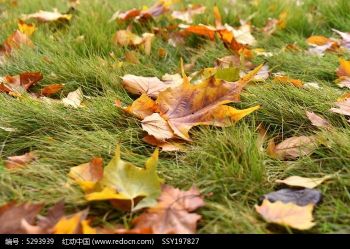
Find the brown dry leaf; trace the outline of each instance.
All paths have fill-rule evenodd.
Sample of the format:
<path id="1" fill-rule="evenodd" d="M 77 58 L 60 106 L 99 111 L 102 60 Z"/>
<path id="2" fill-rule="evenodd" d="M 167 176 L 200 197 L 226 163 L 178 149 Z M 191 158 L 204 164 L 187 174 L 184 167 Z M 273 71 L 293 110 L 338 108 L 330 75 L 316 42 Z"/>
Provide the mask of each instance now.
<path id="1" fill-rule="evenodd" d="M 174 151 L 184 151 L 185 149 L 182 141 L 178 139 L 169 140 L 167 141 L 163 141 L 157 140 L 154 136 L 148 135 L 142 139 L 142 140 L 147 143 L 156 147 L 160 147 L 162 150 L 163 151 L 169 151 L 167 152 Z"/>
<path id="2" fill-rule="evenodd" d="M 253 63 L 248 60 L 245 60 L 238 55 L 228 55 L 230 56 L 225 56 L 221 58 L 218 58 L 215 63 L 215 66 L 221 68 L 235 67 L 239 68 L 242 67 L 245 69 L 253 69 L 254 67 Z"/>
<path id="3" fill-rule="evenodd" d="M 295 159 L 302 156 L 306 156 L 312 154 L 317 147 L 317 141 L 315 136 L 300 136 L 296 137 L 291 137 L 286 139 L 282 142 L 276 146 L 273 140 L 270 140 L 267 150 L 267 152 L 271 157 L 282 160 Z"/>
<path id="4" fill-rule="evenodd" d="M 148 9 L 144 10 L 133 9 L 123 12 L 118 12 L 120 11 L 115 12 L 109 21 L 119 20 L 122 21 L 133 20 L 146 21 L 153 18 L 161 15 L 168 11 L 170 9 L 168 8 L 172 3 L 172 1 L 167 0 L 169 1 L 160 0 Z"/>
<path id="5" fill-rule="evenodd" d="M 325 119 L 322 117 L 321 117 L 313 112 L 306 111 L 307 118 L 313 123 L 311 124 L 317 127 L 325 128 L 329 128 L 331 126 L 329 122 Z"/>
<path id="6" fill-rule="evenodd" d="M 45 22 L 64 21 L 69 21 L 72 17 L 72 15 L 68 14 L 60 14 L 56 8 L 55 10 L 51 12 L 49 11 L 45 11 L 41 10 L 35 13 L 24 15 L 22 16 L 23 20 L 26 20 L 34 18 L 35 19 L 41 22 Z"/>
<path id="7" fill-rule="evenodd" d="M 350 88 L 350 61 L 347 61 L 341 58 L 340 57 L 339 62 L 340 64 L 338 68 L 336 73 L 337 73 L 338 78 L 335 82 L 339 85 L 337 86 Z"/>
<path id="8" fill-rule="evenodd" d="M 10 170 L 21 168 L 29 164 L 33 161 L 37 159 L 37 157 L 33 152 L 29 152 L 19 156 L 14 156 L 8 157 L 6 161 L 5 162 L 5 167 Z"/>
<path id="9" fill-rule="evenodd" d="M 163 82 L 156 77 L 146 77 L 131 75 L 129 74 L 122 77 L 123 81 L 123 87 L 128 91 L 133 94 L 139 94 L 137 95 L 146 94 L 149 96 L 154 98 L 157 97 L 160 92 L 170 87 L 172 88 L 177 86 L 182 83 L 182 79 L 179 74 L 171 75 L 167 74 L 163 76 Z"/>
<path id="10" fill-rule="evenodd" d="M 206 8 L 207 7 L 197 4 L 193 4 L 195 5 L 190 4 L 187 9 L 180 11 L 173 11 L 171 15 L 174 19 L 177 19 L 183 21 L 187 23 L 192 23 L 193 21 L 193 17 L 196 15 L 202 14 L 205 12 Z"/>
<path id="11" fill-rule="evenodd" d="M 42 88 L 40 94 L 43 96 L 50 96 L 57 93 L 61 90 L 63 89 L 64 85 L 65 84 L 53 84 L 46 86 L 47 87 Z"/>
<path id="12" fill-rule="evenodd" d="M 297 79 L 294 79 L 287 76 L 275 76 L 273 80 L 273 82 L 285 84 L 291 84 L 295 86 L 295 87 L 302 88 L 304 84 L 301 80 Z"/>
<path id="13" fill-rule="evenodd" d="M 29 224 L 34 224 L 37 216 L 41 210 L 43 206 L 42 204 L 32 204 L 28 203 L 22 204 L 18 204 L 15 202 L 10 202 L 0 207 L 0 234 L 13 234 L 26 233 L 26 229 L 22 225 L 23 221 Z"/>
<path id="14" fill-rule="evenodd" d="M 192 212 L 201 207 L 204 206 L 204 202 L 198 190 L 193 187 L 189 190 L 185 191 L 165 185 L 162 189 L 162 193 L 158 199 L 157 205 L 149 209 L 144 213 L 135 219 L 134 218 L 135 229 L 142 229 L 151 228 L 154 234 L 192 234 L 196 232 L 196 225 L 201 216 Z"/>
<path id="15" fill-rule="evenodd" d="M 276 180 L 276 183 L 282 183 L 291 186 L 295 187 L 299 187 L 310 188 L 311 189 L 316 187 L 325 181 L 332 178 L 334 176 L 330 175 L 327 175 L 321 178 L 309 178 L 297 176 L 291 176 L 283 180 Z"/>
<path id="16" fill-rule="evenodd" d="M 224 105 L 233 102 L 238 102 L 242 89 L 254 76 L 260 69 L 261 69 L 261 65 L 238 81 L 230 83 L 216 79 L 212 77 L 204 81 L 200 84 L 192 85 L 184 73 L 183 84 L 175 88 L 168 89 L 160 93 L 156 101 L 160 115 L 167 121 L 169 125 L 176 135 L 185 140 L 190 141 L 188 131 L 193 127 L 199 125 L 212 125 L 222 127 L 228 126 L 259 108 L 259 106 L 252 107 L 244 110 L 238 110 L 232 107 Z"/>
<path id="17" fill-rule="evenodd" d="M 215 20 L 215 25 L 217 28 L 221 28 L 223 26 L 222 21 L 222 19 L 220 11 L 218 7 L 217 6 L 216 4 L 213 9 L 214 16 Z"/>
<path id="18" fill-rule="evenodd" d="M 10 94 L 10 95 L 19 96 L 24 92 L 26 92 L 30 87 L 34 85 L 38 82 L 43 78 L 42 74 L 39 72 L 25 72 L 15 76 L 10 76 L 0 77 L 0 92 L 4 92 Z"/>
<path id="19" fill-rule="evenodd" d="M 280 201 L 277 201 L 273 203 L 266 199 L 265 198 L 261 206 L 255 206 L 256 211 L 268 222 L 277 224 L 289 227 L 300 230 L 306 230 L 311 228 L 315 225 L 312 214 L 314 206 L 313 204 L 309 204 L 305 206 L 299 206 L 293 203 L 284 203 Z"/>
<path id="20" fill-rule="evenodd" d="M 38 217 L 38 221 L 36 225 L 29 223 L 25 220 L 22 220 L 22 226 L 24 230 L 24 233 L 29 234 L 49 234 L 53 232 L 53 228 L 56 223 L 63 217 L 64 213 L 64 202 L 60 201 L 50 208 L 49 208 L 46 216 L 45 217 L 41 216 Z"/>
<path id="21" fill-rule="evenodd" d="M 174 137 L 174 133 L 170 127 L 167 121 L 162 118 L 159 114 L 160 113 L 153 113 L 153 114 L 144 118 L 141 122 L 142 127 L 144 131 L 145 131 L 150 135 L 154 137 L 158 140 L 161 141 L 165 141 L 166 139 L 170 139 Z"/>
<path id="22" fill-rule="evenodd" d="M 331 108 L 330 110 L 333 112 L 341 114 L 346 116 L 350 116 L 350 98 L 349 94 L 346 94 L 346 95 L 338 100 L 335 104 L 338 108 Z M 350 118 L 348 121 L 350 122 Z"/>
<path id="23" fill-rule="evenodd" d="M 78 166 L 74 167 L 71 168 L 69 173 L 68 176 L 70 177 L 87 193 L 93 190 L 97 182 L 102 179 L 103 175 L 103 162 L 102 158 L 97 157 L 92 159 L 89 163 L 82 164 Z"/>
<path id="24" fill-rule="evenodd" d="M 273 18 L 269 18 L 265 26 L 262 30 L 262 32 L 268 35 L 272 35 L 275 31 L 279 29 L 283 29 L 286 27 L 286 23 L 288 15 L 288 12 L 284 11 L 282 12 L 281 12 L 278 19 Z"/>

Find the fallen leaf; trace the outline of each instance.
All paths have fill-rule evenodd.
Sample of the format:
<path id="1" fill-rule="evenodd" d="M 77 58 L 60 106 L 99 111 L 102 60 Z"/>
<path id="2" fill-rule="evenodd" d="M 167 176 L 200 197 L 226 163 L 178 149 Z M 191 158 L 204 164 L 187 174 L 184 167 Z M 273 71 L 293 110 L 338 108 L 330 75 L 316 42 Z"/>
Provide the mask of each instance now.
<path id="1" fill-rule="evenodd" d="M 162 180 L 158 177 L 156 169 L 158 161 L 158 149 L 153 153 L 152 157 L 148 159 L 144 168 L 137 167 L 128 162 L 122 161 L 120 154 L 120 148 L 118 144 L 115 152 L 115 156 L 104 169 L 103 178 L 98 183 L 95 191 L 85 196 L 88 201 L 105 200 L 112 200 L 114 205 L 124 209 L 134 211 L 142 208 L 151 206 L 155 204 L 156 200 L 160 193 L 161 188 L 160 188 Z"/>
<path id="2" fill-rule="evenodd" d="M 276 180 L 277 183 L 282 183 L 290 186 L 297 187 L 302 187 L 311 189 L 316 187 L 325 181 L 332 178 L 332 175 L 328 175 L 321 178 L 309 178 L 297 176 L 291 176 L 283 180 Z"/>
<path id="3" fill-rule="evenodd" d="M 156 147 L 160 147 L 162 150 L 163 151 L 169 151 L 167 152 L 176 151 L 184 151 L 185 149 L 182 142 L 179 140 L 174 139 L 172 140 L 165 141 L 157 140 L 154 136 L 148 135 L 142 139 L 142 140 L 147 143 Z"/>
<path id="4" fill-rule="evenodd" d="M 324 36 L 312 36 L 307 39 L 307 43 L 312 47 L 307 51 L 311 54 L 316 55 L 321 55 L 321 56 L 327 51 L 335 51 L 339 46 L 337 42 L 331 39 Z"/>
<path id="5" fill-rule="evenodd" d="M 26 92 L 30 87 L 34 85 L 38 82 L 44 78 L 40 72 L 25 72 L 15 76 L 11 76 L 9 75 L 4 77 L 0 77 L 0 92 L 4 92 L 14 96 L 20 95 L 24 92 Z"/>
<path id="6" fill-rule="evenodd" d="M 13 51 L 18 49 L 23 45 L 31 47 L 33 46 L 33 44 L 29 37 L 25 34 L 18 30 L 17 30 L 9 36 L 0 47 L 0 65 L 5 63 L 6 59 L 6 57 L 10 56 L 13 52 Z"/>
<path id="7" fill-rule="evenodd" d="M 123 46 L 129 46 L 131 45 L 136 46 L 141 44 L 144 40 L 143 38 L 135 34 L 128 30 L 120 30 L 118 31 L 117 31 L 113 39 L 114 43 Z"/>
<path id="8" fill-rule="evenodd" d="M 341 45 L 348 49 L 350 49 L 350 33 L 348 32 L 342 32 L 338 30 L 334 29 L 331 29 L 335 32 L 340 35 L 342 39 L 341 41 Z"/>
<path id="9" fill-rule="evenodd" d="M 336 73 L 337 73 L 338 78 L 335 82 L 339 85 L 337 86 L 350 88 L 350 61 L 347 61 L 341 58 L 340 57 L 339 62 L 340 64 L 338 68 Z"/>
<path id="10" fill-rule="evenodd" d="M 313 204 L 309 204 L 306 206 L 299 206 L 292 203 L 284 203 L 279 201 L 272 203 L 268 201 L 270 200 L 265 199 L 261 206 L 255 206 L 256 211 L 268 222 L 277 224 L 289 227 L 300 230 L 306 230 L 311 228 L 315 225 L 312 214 L 314 206 Z"/>
<path id="11" fill-rule="evenodd" d="M 284 141 L 277 145 L 276 146 L 274 142 L 272 139 L 269 143 L 267 151 L 270 156 L 274 158 L 282 160 L 295 159 L 299 157 L 304 156 L 311 155 L 317 147 L 317 141 L 315 137 L 316 136 L 297 136 L 295 137 L 291 137 L 284 140 Z"/>
<path id="12" fill-rule="evenodd" d="M 323 118 L 316 114 L 312 112 L 306 111 L 306 114 L 308 118 L 312 123 L 312 125 L 317 126 L 315 127 L 329 128 L 331 126 L 329 122 Z"/>
<path id="13" fill-rule="evenodd" d="M 350 97 L 343 97 L 345 98 L 341 99 L 334 104 L 339 108 L 331 108 L 330 110 L 335 113 L 341 114 L 346 116 L 350 116 Z M 350 118 L 349 121 L 350 123 Z"/>
<path id="14" fill-rule="evenodd" d="M 168 11 L 168 6 L 172 3 L 168 1 L 159 1 L 156 3 L 148 9 L 144 10 L 133 9 L 123 12 L 118 12 L 120 11 L 115 12 L 109 21 L 119 20 L 121 21 L 134 20 L 145 21 L 151 19 L 160 15 Z"/>
<path id="15" fill-rule="evenodd" d="M 153 114 L 157 110 L 157 106 L 155 102 L 145 94 L 142 94 L 139 98 L 134 101 L 131 105 L 125 108 L 123 108 L 123 110 L 135 116 L 140 119 L 143 119 L 148 116 Z"/>
<path id="16" fill-rule="evenodd" d="M 18 23 L 18 30 L 24 34 L 28 36 L 31 36 L 36 30 L 36 26 L 33 24 L 29 24 L 24 22 L 23 20 L 19 20 Z"/>
<path id="17" fill-rule="evenodd" d="M 123 83 L 123 87 L 132 94 L 136 94 L 140 95 L 142 94 L 146 94 L 150 97 L 157 97 L 160 92 L 170 87 L 172 88 L 177 86 L 181 84 L 182 80 L 181 76 L 177 74 L 172 76 L 167 74 L 163 76 L 163 82 L 156 77 L 146 77 L 131 75 L 129 74 L 122 77 Z"/>
<path id="18" fill-rule="evenodd" d="M 83 93 L 81 89 L 79 87 L 78 89 L 72 92 L 68 93 L 67 97 L 62 99 L 62 104 L 63 102 L 64 106 L 76 108 L 81 107 L 81 104 L 83 100 Z"/>
<path id="19" fill-rule="evenodd" d="M 5 167 L 10 170 L 21 168 L 29 164 L 33 161 L 37 159 L 37 157 L 33 152 L 29 152 L 19 156 L 14 156 L 8 157 L 6 161 L 5 162 Z"/>
<path id="20" fill-rule="evenodd" d="M 192 23 L 193 21 L 193 17 L 197 15 L 205 13 L 206 7 L 198 4 L 193 4 L 195 5 L 189 5 L 187 9 L 180 11 L 173 11 L 171 14 L 171 16 L 175 19 L 177 19 L 183 21 L 187 23 Z"/>
<path id="21" fill-rule="evenodd" d="M 68 14 L 62 14 L 58 12 L 59 11 L 55 9 L 53 12 L 41 10 L 35 13 L 23 15 L 22 18 L 24 20 L 32 19 L 33 18 L 39 21 L 44 22 L 51 22 L 63 20 L 65 21 L 69 21 L 72 17 L 72 15 Z"/>
<path id="22" fill-rule="evenodd" d="M 142 214 L 133 221 L 135 225 L 135 229 L 140 229 L 151 228 L 154 234 L 192 234 L 196 232 L 196 225 L 201 216 L 195 213 L 190 213 L 205 205 L 203 199 L 197 189 L 193 187 L 189 190 L 185 191 L 165 185 L 162 189 L 162 192 L 158 199 L 156 206 L 149 208 L 146 212 Z"/>
<path id="23" fill-rule="evenodd" d="M 101 180 L 103 176 L 103 162 L 102 158 L 94 158 L 88 163 L 82 164 L 78 166 L 74 167 L 71 168 L 69 173 L 68 176 L 72 178 L 84 191 L 88 193 L 94 189 L 97 182 Z"/>
<path id="24" fill-rule="evenodd" d="M 81 234 L 83 233 L 82 228 L 82 222 L 86 219 L 88 212 L 88 210 L 84 210 L 69 216 L 65 216 L 60 219 L 54 227 L 53 229 L 53 233 L 56 234 Z"/>
<path id="25" fill-rule="evenodd" d="M 63 217 L 64 213 L 64 202 L 60 201 L 50 208 L 48 209 L 47 214 L 46 216 L 38 216 L 38 219 L 37 224 L 31 224 L 26 221 L 27 220 L 22 220 L 21 224 L 25 234 L 50 234 L 53 232 L 53 228 L 58 221 Z"/>
<path id="26" fill-rule="evenodd" d="M 170 127 L 167 121 L 162 118 L 158 113 L 153 113 L 153 114 L 144 118 L 141 122 L 142 128 L 150 135 L 151 135 L 157 139 L 157 140 L 164 141 L 167 139 L 173 138 L 174 137 L 174 133 Z"/>
<path id="27" fill-rule="evenodd" d="M 243 78 L 236 82 L 232 82 L 228 83 L 223 81 L 218 81 L 212 77 L 199 84 L 193 86 L 185 75 L 181 86 L 174 88 L 168 89 L 160 93 L 156 101 L 160 115 L 167 121 L 174 134 L 185 140 L 190 141 L 188 132 L 193 126 L 202 125 L 212 125 L 222 127 L 228 126 L 259 108 L 259 106 L 252 107 L 244 110 L 238 110 L 232 107 L 223 105 L 231 102 L 235 102 L 239 101 L 239 96 L 242 89 L 252 78 L 261 67 L 258 67 Z"/>
<path id="28" fill-rule="evenodd" d="M 34 224 L 37 216 L 41 210 L 43 206 L 42 204 L 33 204 L 29 203 L 19 204 L 13 201 L 4 205 L 0 207 L 0 234 L 16 234 L 25 233 L 25 230 L 22 225 L 23 220 L 29 224 Z"/>
<path id="29" fill-rule="evenodd" d="M 293 79 L 287 76 L 282 76 L 284 75 L 278 76 L 276 75 L 273 80 L 273 82 L 285 84 L 291 84 L 295 86 L 295 87 L 302 88 L 303 86 L 303 82 L 301 80 L 297 79 Z"/>
<path id="30" fill-rule="evenodd" d="M 53 84 L 49 85 L 41 89 L 41 93 L 40 94 L 44 96 L 50 96 L 57 93 L 62 89 L 63 89 L 64 85 L 62 84 Z"/>
<path id="31" fill-rule="evenodd" d="M 263 199 L 267 199 L 271 202 L 273 202 L 280 201 L 284 203 L 293 203 L 299 206 L 305 206 L 311 204 L 315 205 L 318 204 L 321 200 L 322 196 L 320 191 L 319 190 L 311 189 L 303 189 L 299 190 L 295 189 L 291 189 L 285 188 L 287 189 L 281 189 L 277 191 L 266 194 L 261 198 Z"/>

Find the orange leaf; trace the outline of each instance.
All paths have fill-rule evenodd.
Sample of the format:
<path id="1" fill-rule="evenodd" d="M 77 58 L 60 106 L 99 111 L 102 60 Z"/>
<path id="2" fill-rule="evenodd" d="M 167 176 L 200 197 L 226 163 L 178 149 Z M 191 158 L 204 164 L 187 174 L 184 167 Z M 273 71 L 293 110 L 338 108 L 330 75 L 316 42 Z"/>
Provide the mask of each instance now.
<path id="1" fill-rule="evenodd" d="M 301 80 L 289 78 L 288 76 L 274 76 L 276 77 L 272 80 L 277 83 L 290 84 L 294 85 L 295 87 L 302 88 L 303 86 L 303 82 Z"/>
<path id="2" fill-rule="evenodd" d="M 64 86 L 63 84 L 52 84 L 47 86 L 42 89 L 41 90 L 41 95 L 45 96 L 49 96 L 55 94 L 61 90 Z"/>

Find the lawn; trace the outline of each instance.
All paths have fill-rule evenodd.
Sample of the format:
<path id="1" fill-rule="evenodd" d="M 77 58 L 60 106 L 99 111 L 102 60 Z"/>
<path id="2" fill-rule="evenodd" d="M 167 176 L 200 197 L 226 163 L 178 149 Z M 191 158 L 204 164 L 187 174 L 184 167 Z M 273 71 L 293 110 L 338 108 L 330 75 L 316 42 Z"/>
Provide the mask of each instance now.
<path id="1" fill-rule="evenodd" d="M 335 83 L 339 57 L 350 59 L 349 53 L 326 52 L 323 56 L 308 55 L 305 51 L 309 48 L 306 39 L 312 35 L 336 36 L 332 29 L 350 33 L 350 0 L 275 0 L 235 1 L 193 1 L 178 2 L 178 8 L 185 7 L 189 3 L 200 3 L 206 7 L 206 13 L 195 17 L 194 23 L 214 24 L 213 6 L 217 2 L 224 23 L 239 27 L 239 20 L 250 20 L 254 28 L 252 33 L 257 41 L 256 47 L 272 53 L 272 56 L 256 56 L 251 60 L 256 66 L 263 63 L 269 66 L 271 73 L 283 72 L 291 78 L 319 84 L 317 88 L 298 88 L 291 84 L 277 84 L 271 76 L 263 82 L 249 84 L 241 94 L 241 102 L 231 105 L 241 109 L 261 104 L 261 108 L 229 127 L 198 126 L 190 130 L 192 140 L 182 152 L 160 152 L 158 174 L 167 184 L 186 190 L 194 185 L 199 189 L 205 199 L 205 206 L 197 210 L 202 217 L 198 224 L 198 233 L 298 233 L 299 231 L 273 226 L 264 221 L 255 209 L 260 197 L 279 188 L 275 181 L 291 176 L 316 177 L 332 174 L 333 178 L 317 187 L 323 194 L 322 202 L 314 210 L 315 226 L 306 233 L 350 233 L 350 129 L 346 117 L 330 111 L 339 97 L 347 92 L 346 88 L 341 88 Z M 137 98 L 123 89 L 121 77 L 127 74 L 162 77 L 165 73 L 174 74 L 179 72 L 181 57 L 186 64 L 194 60 L 195 64 L 188 73 L 214 66 L 216 59 L 233 54 L 220 41 L 194 35 L 190 36 L 184 45 L 173 46 L 158 36 L 154 37 L 150 56 L 138 49 L 113 44 L 112 38 L 116 31 L 127 28 L 127 22 L 109 21 L 115 11 L 151 6 L 154 1 L 142 0 L 82 0 L 68 23 L 36 23 L 37 29 L 31 37 L 35 47 L 22 47 L 0 66 L 0 76 L 15 75 L 30 71 L 37 71 L 43 73 L 43 79 L 32 88 L 33 93 L 50 84 L 64 84 L 64 89 L 52 97 L 59 100 L 79 87 L 87 97 L 82 108 L 71 108 L 57 104 L 49 104 L 34 98 L 28 93 L 16 98 L 0 92 L 0 127 L 7 127 L 12 129 L 0 129 L 0 205 L 14 200 L 21 202 L 42 202 L 47 208 L 64 198 L 67 213 L 73 213 L 88 207 L 96 225 L 124 224 L 127 228 L 139 213 L 126 213 L 114 208 L 107 202 L 87 202 L 79 186 L 67 183 L 70 168 L 89 161 L 93 157 L 102 157 L 106 165 L 113 156 L 116 145 L 121 144 L 122 158 L 141 167 L 156 149 L 141 140 L 145 134 L 138 119 L 116 107 L 114 103 L 118 100 L 129 105 Z M 67 0 L 17 0 L 17 6 L 6 0 L 0 0 L 0 44 L 16 29 L 18 19 L 23 14 L 56 8 L 62 13 L 68 12 Z M 312 154 L 286 161 L 273 158 L 267 152 L 268 141 L 273 138 L 278 142 L 290 137 L 315 135 L 322 142 Z M 39 159 L 20 170 L 11 171 L 6 169 L 5 162 L 8 156 L 20 155 L 34 150 Z M 268 36 L 258 30 L 266 25 L 268 18 L 278 18 L 282 12 L 287 13 L 285 26 Z M 137 23 L 133 24 L 133 32 L 140 35 L 165 22 L 161 16 L 144 24 Z M 313 126 L 306 115 L 305 111 L 312 111 L 328 120 L 333 128 L 324 129 Z M 125 53 L 132 50 L 137 56 L 139 63 L 126 62 Z M 262 125 L 268 134 L 260 147 Z M 288 43 L 299 47 L 299 51 L 284 49 Z M 159 48 L 166 50 L 167 56 L 159 56 Z"/>

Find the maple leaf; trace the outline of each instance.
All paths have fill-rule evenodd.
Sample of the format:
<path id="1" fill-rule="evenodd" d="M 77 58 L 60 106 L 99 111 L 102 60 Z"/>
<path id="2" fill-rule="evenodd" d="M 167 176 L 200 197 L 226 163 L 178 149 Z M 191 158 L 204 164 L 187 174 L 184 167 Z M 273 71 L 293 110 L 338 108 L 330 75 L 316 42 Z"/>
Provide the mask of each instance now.
<path id="1" fill-rule="evenodd" d="M 159 140 L 153 136 L 149 135 L 146 135 L 142 140 L 147 143 L 154 146 L 158 147 L 162 149 L 162 151 L 184 151 L 185 149 L 183 145 L 183 141 L 179 139 L 173 139 L 165 141 L 166 140 Z"/>
<path id="2" fill-rule="evenodd" d="M 63 14 L 59 13 L 57 9 L 53 10 L 55 11 L 49 12 L 51 11 L 46 11 L 40 10 L 37 12 L 36 13 L 28 14 L 22 16 L 23 20 L 26 20 L 34 18 L 35 19 L 41 22 L 45 22 L 64 21 L 69 21 L 72 17 L 72 15 L 68 14 Z"/>
<path id="3" fill-rule="evenodd" d="M 38 82 L 43 78 L 42 74 L 39 72 L 25 72 L 15 76 L 10 76 L 0 77 L 0 92 L 4 92 L 15 96 L 20 96 L 23 92 L 27 91 L 30 87 L 34 85 Z"/>
<path id="4" fill-rule="evenodd" d="M 200 207 L 204 206 L 204 202 L 198 190 L 193 187 L 187 191 L 185 191 L 165 185 L 162 189 L 162 193 L 158 199 L 157 205 L 148 209 L 145 213 L 134 219 L 135 229 L 140 229 L 151 228 L 153 233 L 158 234 L 192 234 L 196 232 L 196 225 L 201 216 L 192 212 Z"/>
<path id="5" fill-rule="evenodd" d="M 316 187 L 325 181 L 332 178 L 332 175 L 327 175 L 321 178 L 309 178 L 297 176 L 291 176 L 283 180 L 276 180 L 277 183 L 282 183 L 290 186 L 299 187 L 309 188 L 311 189 Z"/>
<path id="6" fill-rule="evenodd" d="M 157 106 L 161 117 L 167 121 L 174 134 L 185 140 L 190 141 L 188 132 L 193 126 L 202 125 L 212 125 L 222 127 L 228 126 L 259 108 L 259 106 L 252 107 L 244 110 L 238 110 L 232 107 L 223 104 L 234 102 L 238 102 L 241 90 L 251 79 L 261 67 L 258 67 L 239 81 L 231 83 L 231 82 L 218 81 L 211 77 L 200 84 L 194 85 L 191 84 L 185 74 L 183 84 L 175 88 L 168 89 L 160 93 L 156 101 Z"/>
<path id="7" fill-rule="evenodd" d="M 8 157 L 6 161 L 5 162 L 5 167 L 10 170 L 21 168 L 25 166 L 33 161 L 37 159 L 37 157 L 33 152 L 29 152 L 19 156 L 14 156 Z"/>
<path id="8" fill-rule="evenodd" d="M 275 223 L 280 225 L 289 227 L 301 230 L 306 230 L 311 228 L 315 225 L 312 214 L 314 206 L 313 204 L 309 204 L 306 206 L 299 206 L 292 203 L 284 203 L 279 201 L 272 203 L 269 200 L 265 199 L 261 206 L 255 206 L 256 211 L 269 223 Z"/>
<path id="9" fill-rule="evenodd" d="M 71 168 L 69 173 L 68 176 L 72 178 L 85 192 L 89 192 L 93 190 L 97 182 L 102 179 L 103 175 L 103 162 L 102 158 L 94 158 L 88 163 L 82 164 L 78 166 L 74 167 Z"/>
<path id="10" fill-rule="evenodd" d="M 49 234 L 53 232 L 53 228 L 58 221 L 64 216 L 64 202 L 60 201 L 53 206 L 48 209 L 46 216 L 39 216 L 38 219 L 37 224 L 35 225 L 29 223 L 25 220 L 22 220 L 22 224 L 21 224 L 26 234 Z"/>
<path id="11" fill-rule="evenodd" d="M 130 163 L 122 160 L 120 156 L 120 148 L 118 144 L 115 152 L 115 156 L 104 169 L 104 174 L 102 179 L 98 183 L 95 191 L 85 196 L 88 201 L 105 200 L 112 200 L 112 204 L 123 209 L 135 211 L 142 208 L 154 205 L 156 199 L 160 193 L 160 187 L 162 180 L 158 177 L 156 169 L 158 158 L 158 149 L 153 153 L 152 157 L 148 159 L 144 168 L 137 167 Z"/>
<path id="12" fill-rule="evenodd" d="M 32 204 L 30 203 L 18 204 L 15 202 L 10 202 L 0 207 L 0 234 L 12 234 L 25 233 L 25 229 L 22 225 L 23 221 L 29 224 L 34 224 L 37 216 L 43 207 L 42 204 Z"/>
<path id="13" fill-rule="evenodd" d="M 267 151 L 270 156 L 274 158 L 283 160 L 290 159 L 295 159 L 299 157 L 308 155 L 312 154 L 317 147 L 317 141 L 315 137 L 313 136 L 299 136 L 295 137 L 291 137 L 284 140 L 284 141 L 277 145 L 276 146 L 274 142 L 272 139 L 269 143 Z"/>
<path id="14" fill-rule="evenodd" d="M 312 112 L 306 111 L 307 118 L 313 123 L 311 124 L 317 127 L 326 128 L 330 128 L 331 126 L 329 122 L 323 118 L 316 114 Z"/>
<path id="15" fill-rule="evenodd" d="M 156 77 L 146 77 L 131 75 L 129 74 L 122 77 L 123 83 L 123 87 L 128 91 L 133 94 L 138 94 L 140 95 L 144 93 L 153 98 L 157 97 L 160 92 L 170 87 L 172 88 L 177 86 L 182 83 L 182 79 L 179 74 L 171 75 L 167 74 L 163 76 L 162 80 L 160 80 Z"/>

